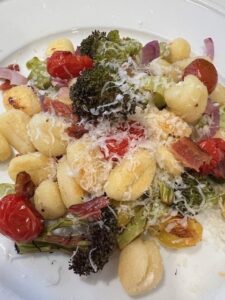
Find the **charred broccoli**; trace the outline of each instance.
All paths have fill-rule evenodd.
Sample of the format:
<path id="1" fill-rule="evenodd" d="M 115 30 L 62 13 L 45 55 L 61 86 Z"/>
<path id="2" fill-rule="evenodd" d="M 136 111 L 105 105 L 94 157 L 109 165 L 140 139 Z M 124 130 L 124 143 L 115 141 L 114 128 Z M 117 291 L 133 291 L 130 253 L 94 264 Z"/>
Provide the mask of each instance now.
<path id="1" fill-rule="evenodd" d="M 142 47 L 140 43 L 134 39 L 126 38 L 121 38 L 118 30 L 112 30 L 106 36 L 106 32 L 94 31 L 85 39 L 81 42 L 80 51 L 81 55 L 88 55 L 97 61 L 122 61 L 120 62 L 126 61 L 129 56 L 133 56 L 138 55 Z"/>
<path id="2" fill-rule="evenodd" d="M 132 85 L 120 79 L 117 70 L 104 65 L 97 64 L 93 69 L 84 71 L 82 75 L 78 77 L 76 83 L 70 87 L 70 97 L 73 103 L 73 108 L 74 112 L 81 116 L 91 118 L 96 118 L 100 116 L 119 117 L 126 118 L 128 114 L 133 114 L 137 105 L 142 104 L 141 97 L 138 96 L 138 93 Z"/>
<path id="3" fill-rule="evenodd" d="M 100 42 L 105 42 L 106 40 L 106 33 L 95 30 L 95 31 L 92 32 L 92 34 L 82 41 L 79 50 L 82 56 L 83 55 L 87 55 L 93 58 L 96 56 L 97 50 L 99 46 Z"/>
<path id="4" fill-rule="evenodd" d="M 107 262 L 114 249 L 116 245 L 117 223 L 116 219 L 112 211 L 108 208 L 104 208 L 102 211 L 102 218 L 100 222 L 92 222 L 89 226 L 88 240 L 90 244 L 88 247 L 78 247 L 71 259 L 69 269 L 73 270 L 75 274 L 84 275 L 88 275 L 91 273 L 95 273 L 102 269 Z"/>

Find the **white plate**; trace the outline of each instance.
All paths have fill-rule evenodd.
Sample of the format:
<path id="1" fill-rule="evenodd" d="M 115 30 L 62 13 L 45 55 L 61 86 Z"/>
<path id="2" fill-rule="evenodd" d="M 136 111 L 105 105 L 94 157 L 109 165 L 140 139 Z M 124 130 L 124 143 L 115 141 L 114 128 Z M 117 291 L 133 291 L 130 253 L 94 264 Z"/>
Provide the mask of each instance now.
<path id="1" fill-rule="evenodd" d="M 165 39 L 172 39 L 178 36 L 186 37 L 191 43 L 193 52 L 202 54 L 203 39 L 208 36 L 213 37 L 216 47 L 216 57 L 215 62 L 220 73 L 224 76 L 225 54 L 225 47 L 222 31 L 225 27 L 225 19 L 222 8 L 206 1 L 190 1 L 179 0 L 167 1 L 159 0 L 155 1 L 145 0 L 134 1 L 124 0 L 100 1 L 86 0 L 50 0 L 46 1 L 14 0 L 14 1 L 0 1 L 0 66 L 6 65 L 13 62 L 24 63 L 29 58 L 36 54 L 41 54 L 48 41 L 54 36 L 67 36 L 77 43 L 93 29 L 98 28 L 102 29 L 117 28 L 125 35 L 133 36 L 144 42 L 148 41 L 156 36 Z M 122 289 L 117 278 L 117 255 L 115 254 L 111 261 L 102 272 L 87 279 L 81 279 L 66 269 L 68 258 L 60 254 L 23 257 L 17 257 L 14 251 L 12 243 L 4 237 L 0 237 L 0 299 L 13 300 L 19 299 L 28 300 L 59 300 L 116 299 L 123 300 L 130 299 Z M 140 299 L 147 299 L 152 297 L 156 300 L 172 299 L 177 300 L 225 300 L 225 282 L 224 278 L 225 266 L 225 245 L 216 237 L 218 233 L 225 238 L 224 228 L 225 224 L 221 221 L 219 229 L 211 226 L 207 219 L 203 218 L 204 229 L 204 241 L 195 248 L 178 251 L 169 251 L 162 249 L 165 266 L 165 274 L 162 284 L 153 292 Z M 7 182 L 6 164 L 0 168 L 0 182 Z M 201 6 L 203 2 L 208 6 Z M 0 110 L 4 109 L 0 105 Z"/>

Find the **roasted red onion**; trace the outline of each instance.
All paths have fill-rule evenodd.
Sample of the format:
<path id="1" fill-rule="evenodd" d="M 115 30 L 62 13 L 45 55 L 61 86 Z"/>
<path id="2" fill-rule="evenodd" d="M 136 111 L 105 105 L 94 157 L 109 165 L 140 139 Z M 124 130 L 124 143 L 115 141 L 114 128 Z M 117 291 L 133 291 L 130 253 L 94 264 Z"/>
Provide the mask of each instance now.
<path id="1" fill-rule="evenodd" d="M 213 39 L 209 37 L 209 38 L 204 39 L 205 48 L 205 52 L 206 56 L 208 56 L 212 61 L 214 58 L 214 44 Z"/>
<path id="2" fill-rule="evenodd" d="M 160 49 L 159 42 L 157 40 L 153 40 L 145 45 L 142 49 L 141 58 L 141 63 L 143 64 L 147 64 L 153 60 L 159 57 L 160 55 Z"/>
<path id="3" fill-rule="evenodd" d="M 9 80 L 11 85 L 24 85 L 28 82 L 27 78 L 26 78 L 18 72 L 14 70 L 12 70 L 8 68 L 0 67 L 0 79 Z"/>

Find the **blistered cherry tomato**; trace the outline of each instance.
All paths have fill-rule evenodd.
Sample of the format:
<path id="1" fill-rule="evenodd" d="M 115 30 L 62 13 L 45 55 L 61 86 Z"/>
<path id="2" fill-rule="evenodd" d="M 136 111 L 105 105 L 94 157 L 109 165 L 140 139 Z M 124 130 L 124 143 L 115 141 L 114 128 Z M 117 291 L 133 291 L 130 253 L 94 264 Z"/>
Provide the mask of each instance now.
<path id="1" fill-rule="evenodd" d="M 17 242 L 27 242 L 31 241 L 41 234 L 43 227 L 43 219 L 27 199 L 21 196 L 15 194 L 11 194 L 6 196 L 0 200 L 0 233 L 8 237 Z"/>
<path id="2" fill-rule="evenodd" d="M 174 249 L 178 249 L 193 246 L 200 242 L 202 238 L 202 234 L 203 230 L 201 224 L 197 220 L 189 218 L 185 221 L 179 216 L 175 216 L 177 217 L 172 217 L 163 223 L 160 224 L 156 231 L 153 230 L 153 232 L 162 244 L 166 247 Z M 150 231 L 151 233 L 151 228 Z"/>
<path id="3" fill-rule="evenodd" d="M 47 63 L 47 70 L 50 75 L 55 78 L 65 79 L 67 80 L 73 78 L 78 77 L 83 70 L 89 69 L 93 66 L 93 61 L 89 56 L 85 55 L 83 56 L 71 53 L 72 52 L 62 51 L 57 51 L 52 54 L 52 56 L 48 58 Z"/>
<path id="4" fill-rule="evenodd" d="M 118 131 L 118 136 L 120 132 L 124 134 L 124 132 L 127 132 L 127 137 L 125 137 L 121 139 L 116 139 L 115 137 L 111 136 L 107 137 L 105 141 L 105 146 L 106 144 L 107 151 L 106 151 L 102 148 L 101 150 L 104 155 L 106 159 L 113 158 L 114 161 L 117 160 L 116 156 L 123 157 L 127 152 L 129 148 L 129 143 L 134 140 L 137 140 L 145 136 L 145 130 L 143 126 L 139 123 L 134 121 L 130 121 L 128 122 L 124 122 L 118 125 L 117 129 Z"/>
<path id="5" fill-rule="evenodd" d="M 206 152 L 212 157 L 210 163 L 208 164 L 203 164 L 200 169 L 201 173 L 205 174 L 206 175 L 210 175 L 208 174 L 215 176 L 216 178 L 220 178 L 225 179 L 225 142 L 223 139 L 219 138 L 210 138 L 199 142 L 199 144 L 200 148 Z"/>
<path id="6" fill-rule="evenodd" d="M 195 75 L 198 79 L 202 81 L 202 82 L 207 88 L 209 94 L 213 93 L 212 92 L 215 88 L 218 80 L 218 76 L 217 71 L 214 65 L 210 62 L 204 59 L 200 58 L 199 58 L 197 59 L 196 59 L 187 66 L 184 70 L 183 78 L 184 77 L 191 74 L 191 75 Z"/>

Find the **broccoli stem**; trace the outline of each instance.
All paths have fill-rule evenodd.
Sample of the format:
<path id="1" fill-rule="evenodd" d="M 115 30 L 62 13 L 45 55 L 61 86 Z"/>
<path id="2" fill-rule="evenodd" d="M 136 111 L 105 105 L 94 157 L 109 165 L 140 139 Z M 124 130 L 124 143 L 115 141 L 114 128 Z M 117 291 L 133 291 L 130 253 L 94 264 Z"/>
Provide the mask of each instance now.
<path id="1" fill-rule="evenodd" d="M 87 247 L 90 243 L 81 236 L 83 235 L 79 235 L 74 236 L 70 235 L 65 236 L 54 234 L 53 231 L 60 228 L 67 228 L 72 227 L 76 223 L 80 221 L 78 219 L 62 218 L 58 222 L 50 225 L 47 225 L 44 232 L 38 237 L 33 241 L 29 243 L 16 243 L 15 245 L 16 251 L 20 254 L 47 252 L 53 252 L 57 250 L 70 254 L 75 251 L 77 247 Z"/>

